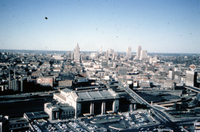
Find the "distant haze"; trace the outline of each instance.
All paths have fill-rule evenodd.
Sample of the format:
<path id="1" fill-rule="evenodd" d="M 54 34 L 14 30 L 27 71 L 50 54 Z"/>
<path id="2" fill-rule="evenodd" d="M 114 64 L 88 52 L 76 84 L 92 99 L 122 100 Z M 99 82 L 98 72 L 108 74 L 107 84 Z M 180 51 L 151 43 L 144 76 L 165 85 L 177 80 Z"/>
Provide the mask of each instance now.
<path id="1" fill-rule="evenodd" d="M 79 42 L 80 51 L 98 51 L 101 45 L 104 51 L 110 48 L 117 52 L 125 52 L 128 46 L 131 46 L 132 52 L 136 52 L 137 46 L 141 45 L 142 49 L 155 53 L 199 53 L 200 37 L 200 0 L 0 0 L 0 49 L 37 50 L 51 50 L 72 51 Z"/>

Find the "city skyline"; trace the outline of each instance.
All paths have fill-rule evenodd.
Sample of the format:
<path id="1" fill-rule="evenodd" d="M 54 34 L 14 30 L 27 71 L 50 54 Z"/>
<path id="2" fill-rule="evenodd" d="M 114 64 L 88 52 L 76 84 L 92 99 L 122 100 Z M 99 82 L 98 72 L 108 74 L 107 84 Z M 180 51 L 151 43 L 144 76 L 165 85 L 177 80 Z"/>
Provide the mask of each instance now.
<path id="1" fill-rule="evenodd" d="M 95 131 L 113 132 L 124 131 L 173 131 L 177 132 L 186 131 L 193 131 L 198 130 L 200 114 L 199 110 L 200 106 L 200 54 L 148 54 L 146 49 L 139 45 L 135 55 L 132 54 L 132 47 L 127 47 L 127 53 L 120 53 L 110 49 L 103 53 L 101 51 L 101 47 L 99 52 L 81 52 L 78 43 L 72 52 L 62 51 L 57 52 L 40 50 L 41 51 L 31 50 L 0 50 L 0 127 L 0 131 L 4 132 L 11 131 L 57 131 L 61 132 L 70 131 L 82 131 L 86 132 Z"/>
<path id="2" fill-rule="evenodd" d="M 101 2 L 99 1 L 53 1 L 16 1 L 12 0 L 0 2 L 0 11 L 0 30 L 1 28 L 0 39 L 1 49 L 34 50 L 51 50 L 72 51 L 78 42 L 81 51 L 99 51 L 99 47 L 102 46 L 102 50 L 113 49 L 117 52 L 125 52 L 128 46 L 132 47 L 132 52 L 136 52 L 137 46 L 139 45 L 151 53 L 199 53 L 198 48 L 200 32 L 199 33 L 200 25 L 200 2 L 195 0 L 189 1 L 170 0 L 162 1 L 155 0 L 151 1 L 141 0 L 143 1 L 116 1 L 110 0 Z"/>

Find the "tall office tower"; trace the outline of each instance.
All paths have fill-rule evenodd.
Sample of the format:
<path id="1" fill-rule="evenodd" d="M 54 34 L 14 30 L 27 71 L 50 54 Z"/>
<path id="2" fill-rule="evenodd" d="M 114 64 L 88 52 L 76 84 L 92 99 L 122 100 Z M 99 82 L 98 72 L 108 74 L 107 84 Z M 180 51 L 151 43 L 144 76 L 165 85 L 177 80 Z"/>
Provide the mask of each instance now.
<path id="1" fill-rule="evenodd" d="M 174 71 L 170 70 L 169 73 L 169 78 L 172 80 L 174 80 L 175 74 L 174 76 Z"/>
<path id="2" fill-rule="evenodd" d="M 147 58 L 147 50 L 141 50 L 140 55 L 140 60 Z"/>
<path id="3" fill-rule="evenodd" d="M 149 59 L 149 64 L 152 64 L 153 62 L 153 58 L 151 56 Z"/>
<path id="4" fill-rule="evenodd" d="M 99 54 L 102 54 L 102 47 L 100 47 L 99 52 Z"/>
<path id="5" fill-rule="evenodd" d="M 137 49 L 137 53 L 136 56 L 139 60 L 140 57 L 140 54 L 142 49 L 140 45 L 139 45 Z"/>
<path id="6" fill-rule="evenodd" d="M 114 49 L 108 49 L 106 52 L 106 56 L 111 59 L 115 58 L 114 57 Z"/>
<path id="7" fill-rule="evenodd" d="M 80 48 L 78 43 L 74 51 L 74 61 L 76 62 L 80 62 Z"/>
<path id="8" fill-rule="evenodd" d="M 126 56 L 129 60 L 131 57 L 131 50 L 132 50 L 130 46 L 127 48 Z"/>
<path id="9" fill-rule="evenodd" d="M 197 85 L 197 72 L 193 71 L 186 71 L 186 75 L 185 84 L 188 86 L 192 86 L 192 87 Z"/>
<path id="10" fill-rule="evenodd" d="M 68 59 L 71 59 L 71 53 L 70 50 L 67 54 Z"/>

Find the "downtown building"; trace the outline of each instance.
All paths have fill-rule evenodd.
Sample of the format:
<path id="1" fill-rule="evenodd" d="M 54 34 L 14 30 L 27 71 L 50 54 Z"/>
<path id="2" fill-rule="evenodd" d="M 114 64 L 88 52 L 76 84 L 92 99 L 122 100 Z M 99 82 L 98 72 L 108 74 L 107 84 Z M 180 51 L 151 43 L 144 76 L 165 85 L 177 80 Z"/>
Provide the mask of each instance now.
<path id="1" fill-rule="evenodd" d="M 136 57 L 135 55 L 135 60 L 147 60 L 148 59 L 147 50 L 142 50 L 141 46 L 139 45 L 137 48 Z"/>
<path id="2" fill-rule="evenodd" d="M 198 86 L 197 79 L 197 72 L 193 71 L 186 71 L 186 74 L 185 85 L 193 87 L 194 86 L 198 87 L 197 84 Z"/>
<path id="3" fill-rule="evenodd" d="M 140 60 L 143 60 L 148 58 L 147 54 L 147 50 L 141 50 L 140 53 Z"/>
<path id="4" fill-rule="evenodd" d="M 75 62 L 80 62 L 80 48 L 78 43 L 74 51 L 74 58 L 73 58 Z"/>
<path id="5" fill-rule="evenodd" d="M 130 46 L 127 48 L 126 54 L 126 58 L 129 59 L 130 59 L 132 54 L 131 53 L 132 50 Z"/>
<path id="6" fill-rule="evenodd" d="M 136 55 L 134 59 L 137 60 L 141 59 L 140 58 L 141 51 L 142 49 L 140 45 L 137 47 L 136 54 Z"/>

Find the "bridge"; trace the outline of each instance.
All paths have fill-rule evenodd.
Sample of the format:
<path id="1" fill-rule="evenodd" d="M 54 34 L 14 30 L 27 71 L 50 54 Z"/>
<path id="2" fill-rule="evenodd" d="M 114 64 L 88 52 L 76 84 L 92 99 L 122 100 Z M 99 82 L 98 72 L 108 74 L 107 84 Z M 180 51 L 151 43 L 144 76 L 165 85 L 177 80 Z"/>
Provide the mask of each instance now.
<path id="1" fill-rule="evenodd" d="M 160 122 L 172 127 L 174 127 L 172 128 L 178 132 L 179 131 L 180 131 L 176 126 L 171 120 L 170 118 L 172 118 L 164 112 L 155 107 L 149 103 L 141 97 L 138 94 L 128 87 L 127 86 L 120 83 L 118 83 L 118 87 L 122 88 L 123 89 L 134 99 L 140 104 L 144 105 L 148 105 L 146 106 L 151 108 L 151 109 L 154 113 L 154 114 Z"/>
<path id="2" fill-rule="evenodd" d="M 200 88 L 189 86 L 185 86 L 185 88 L 195 92 L 200 93 Z"/>
<path id="3" fill-rule="evenodd" d="M 160 111 L 160 110 L 156 108 L 145 100 L 132 90 L 128 87 L 121 85 L 123 84 L 118 84 L 119 87 L 124 89 L 128 94 L 140 104 L 145 105 L 148 107 L 150 107 L 162 122 L 166 123 L 167 122 L 173 122 L 169 119 L 171 118 L 167 116 L 169 115 L 167 115 L 162 111 Z"/>

